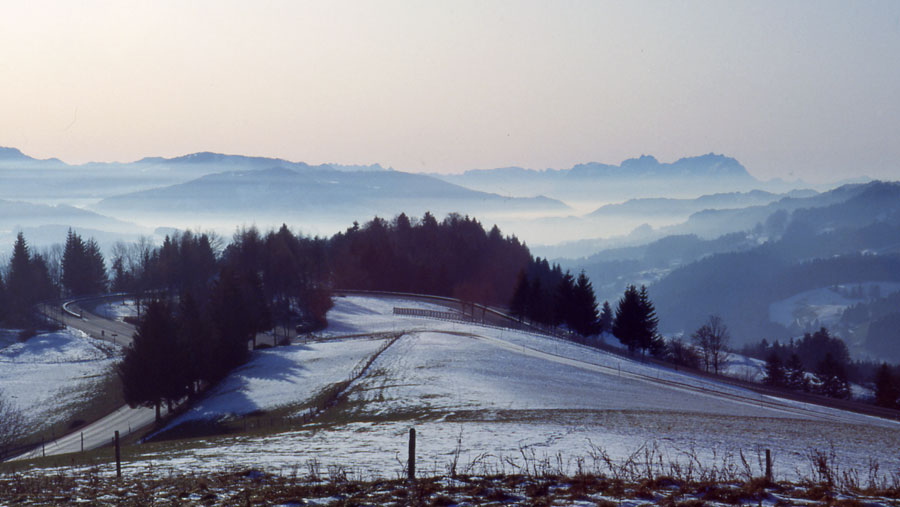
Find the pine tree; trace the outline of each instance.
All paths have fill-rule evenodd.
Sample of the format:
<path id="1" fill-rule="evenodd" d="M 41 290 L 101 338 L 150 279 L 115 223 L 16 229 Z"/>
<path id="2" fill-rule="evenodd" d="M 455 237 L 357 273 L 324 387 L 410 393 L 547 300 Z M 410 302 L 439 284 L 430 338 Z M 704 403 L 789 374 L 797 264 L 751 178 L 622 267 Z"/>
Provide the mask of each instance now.
<path id="1" fill-rule="evenodd" d="M 889 367 L 885 362 L 878 369 L 874 377 L 875 393 L 875 403 L 880 406 L 890 408 L 894 408 L 898 406 L 898 399 L 900 395 Z"/>
<path id="2" fill-rule="evenodd" d="M 6 289 L 8 308 L 8 320 L 15 325 L 24 325 L 29 321 L 31 306 L 37 302 L 40 296 L 37 292 L 35 287 L 29 248 L 22 233 L 18 232 L 9 265 L 6 283 Z"/>
<path id="3" fill-rule="evenodd" d="M 2 276 L 0 276 L 0 322 L 6 322 L 9 306 L 7 298 L 6 285 L 2 279 Z"/>
<path id="4" fill-rule="evenodd" d="M 531 282 L 527 306 L 529 317 L 532 322 L 544 325 L 549 324 L 552 318 L 552 307 L 549 303 L 548 298 L 545 292 L 540 278 L 536 278 Z"/>
<path id="5" fill-rule="evenodd" d="M 775 351 L 772 351 L 767 358 L 766 363 L 766 375 L 764 379 L 765 384 L 776 387 L 784 387 L 787 383 L 786 374 L 783 364 Z"/>
<path id="6" fill-rule="evenodd" d="M 182 361 L 185 381 L 189 386 L 189 394 L 196 394 L 200 381 L 215 378 L 215 364 L 217 360 L 213 353 L 215 348 L 212 339 L 212 331 L 208 317 L 189 291 L 180 297 L 176 318 L 178 347 Z"/>
<path id="7" fill-rule="evenodd" d="M 634 285 L 630 285 L 626 290 L 618 303 L 612 329 L 614 335 L 624 345 L 628 348 L 629 352 L 633 354 L 640 346 L 642 333 L 644 333 L 646 328 L 642 320 L 642 311 L 640 295 L 637 289 Z"/>
<path id="8" fill-rule="evenodd" d="M 75 233 L 71 228 L 68 231 L 62 259 L 62 273 L 61 280 L 63 287 L 68 294 L 75 295 L 85 294 L 84 289 L 84 281 L 87 268 L 85 260 L 86 254 L 86 247 L 80 236 Z"/>
<path id="9" fill-rule="evenodd" d="M 105 262 L 98 243 L 91 237 L 85 247 L 84 257 L 84 262 L 86 270 L 83 291 L 84 294 L 104 294 L 107 290 L 108 279 L 106 273 Z"/>
<path id="10" fill-rule="evenodd" d="M 527 274 L 526 274 L 523 268 L 519 273 L 517 282 L 510 305 L 510 311 L 513 316 L 518 318 L 521 322 L 528 314 L 528 301 L 530 294 L 530 286 Z"/>
<path id="11" fill-rule="evenodd" d="M 795 390 L 806 391 L 810 390 L 809 382 L 801 360 L 798 354 L 793 353 L 786 365 L 785 370 L 787 387 Z"/>
<path id="12" fill-rule="evenodd" d="M 600 331 L 604 333 L 608 333 L 612 332 L 613 318 L 613 314 L 610 305 L 608 301 L 604 301 L 600 315 Z"/>
<path id="13" fill-rule="evenodd" d="M 84 242 L 78 234 L 69 229 L 62 259 L 62 286 L 71 295 L 84 295 L 105 293 L 107 289 L 108 278 L 106 272 L 104 259 L 96 241 L 92 237 L 88 242 Z"/>
<path id="14" fill-rule="evenodd" d="M 575 284 L 575 279 L 569 271 L 566 271 L 557 287 L 554 302 L 554 314 L 552 324 L 557 325 L 566 324 L 571 331 L 578 331 L 573 327 L 575 319 Z"/>
<path id="15" fill-rule="evenodd" d="M 640 348 L 645 351 L 649 351 L 653 356 L 659 356 L 663 354 L 665 349 L 665 343 L 658 331 L 658 319 L 656 315 L 655 308 L 649 297 L 646 287 L 642 285 L 639 295 L 641 314 L 643 325 L 643 331 L 640 338 Z"/>
<path id="16" fill-rule="evenodd" d="M 133 408 L 137 406 L 156 407 L 156 421 L 160 421 L 160 410 L 162 402 L 171 401 L 183 394 L 184 382 L 183 372 L 179 368 L 181 364 L 177 359 L 180 355 L 177 345 L 176 328 L 170 311 L 166 303 L 157 300 L 151 302 L 147 307 L 123 359 L 116 369 L 122 382 L 125 401 Z"/>
<path id="17" fill-rule="evenodd" d="M 845 399 L 850 397 L 850 388 L 846 372 L 842 364 L 838 361 L 829 353 L 827 353 L 816 369 L 815 376 L 817 384 L 816 389 L 819 393 L 835 398 Z"/>
<path id="18" fill-rule="evenodd" d="M 570 327 L 582 336 L 590 336 L 599 333 L 599 317 L 597 304 L 592 285 L 583 271 L 579 275 L 573 291 L 573 308 L 570 319 Z"/>

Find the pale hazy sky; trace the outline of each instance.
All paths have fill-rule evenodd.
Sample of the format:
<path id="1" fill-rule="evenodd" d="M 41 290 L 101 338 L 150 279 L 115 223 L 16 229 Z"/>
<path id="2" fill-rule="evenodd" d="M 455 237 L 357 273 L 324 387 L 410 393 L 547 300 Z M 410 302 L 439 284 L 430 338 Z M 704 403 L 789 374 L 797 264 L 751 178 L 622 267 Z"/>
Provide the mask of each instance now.
<path id="1" fill-rule="evenodd" d="M 734 155 L 758 178 L 783 177 L 820 181 L 862 175 L 900 179 L 900 1 L 757 1 L 621 2 L 511 1 L 245 1 L 114 1 L 3 2 L 0 14 L 0 145 L 17 147 L 33 157 L 57 157 L 71 163 L 133 160 L 146 156 L 174 156 L 200 151 L 263 155 L 310 162 L 379 163 L 402 170 L 444 172 L 515 165 L 533 168 L 566 168 L 586 160 L 614 163 L 646 152 L 664 161 L 710 152 Z"/>

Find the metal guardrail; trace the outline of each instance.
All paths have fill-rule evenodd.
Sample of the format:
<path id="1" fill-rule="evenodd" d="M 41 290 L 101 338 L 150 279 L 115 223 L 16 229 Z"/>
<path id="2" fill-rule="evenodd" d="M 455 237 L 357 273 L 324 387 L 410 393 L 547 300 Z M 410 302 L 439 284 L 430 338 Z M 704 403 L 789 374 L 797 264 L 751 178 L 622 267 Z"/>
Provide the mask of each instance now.
<path id="1" fill-rule="evenodd" d="M 395 315 L 421 317 L 442 320 L 471 322 L 475 319 L 471 317 L 457 312 L 448 312 L 424 309 L 393 307 L 393 314 Z"/>

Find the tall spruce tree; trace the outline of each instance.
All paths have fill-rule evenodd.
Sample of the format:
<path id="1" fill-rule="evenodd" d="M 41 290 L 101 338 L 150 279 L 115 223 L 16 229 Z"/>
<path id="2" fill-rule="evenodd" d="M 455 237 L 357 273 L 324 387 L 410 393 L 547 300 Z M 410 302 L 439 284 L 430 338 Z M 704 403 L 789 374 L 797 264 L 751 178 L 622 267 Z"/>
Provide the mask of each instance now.
<path id="1" fill-rule="evenodd" d="M 11 323 L 18 325 L 24 325 L 29 319 L 31 305 L 37 302 L 38 296 L 33 285 L 33 277 L 30 252 L 22 232 L 18 232 L 8 269 L 6 285 L 9 309 L 8 316 Z"/>
<path id="2" fill-rule="evenodd" d="M 607 333 L 612 332 L 612 327 L 614 318 L 611 307 L 608 301 L 604 301 L 600 315 L 600 332 Z"/>
<path id="3" fill-rule="evenodd" d="M 875 395 L 875 401 L 877 405 L 889 408 L 897 408 L 900 397 L 900 393 L 897 388 L 895 379 L 891 373 L 890 368 L 886 363 L 882 363 L 876 372 L 874 379 Z"/>
<path id="4" fill-rule="evenodd" d="M 785 370 L 780 358 L 776 352 L 772 351 L 767 358 L 765 367 L 766 375 L 764 379 L 765 384 L 776 387 L 781 387 L 785 386 L 787 382 Z"/>
<path id="5" fill-rule="evenodd" d="M 797 353 L 792 353 L 786 365 L 785 370 L 787 387 L 796 390 L 805 391 L 809 391 L 810 387 L 802 361 Z"/>
<path id="6" fill-rule="evenodd" d="M 156 420 L 160 420 L 161 404 L 165 401 L 172 401 L 183 395 L 186 389 L 182 362 L 178 360 L 182 352 L 178 348 L 175 322 L 168 304 L 155 299 L 147 307 L 122 361 L 117 368 L 118 374 L 122 382 L 125 401 L 132 407 L 141 406 L 156 408 Z"/>
<path id="7" fill-rule="evenodd" d="M 575 287 L 575 277 L 567 270 L 557 286 L 554 301 L 554 316 L 552 324 L 557 325 L 565 324 L 571 331 L 580 332 L 575 327 L 576 314 Z"/>
<path id="8" fill-rule="evenodd" d="M 62 286 L 69 294 L 75 296 L 105 293 L 108 281 L 105 266 L 105 262 L 98 243 L 92 238 L 86 243 L 74 230 L 69 229 L 61 263 L 62 271 Z"/>
<path id="9" fill-rule="evenodd" d="M 597 334 L 600 328 L 599 321 L 598 307 L 592 285 L 582 270 L 577 280 L 573 291 L 570 327 L 582 336 L 589 336 Z"/>
<path id="10" fill-rule="evenodd" d="M 625 291 L 618 303 L 612 328 L 613 333 L 620 342 L 628 348 L 629 352 L 633 354 L 640 346 L 642 338 L 642 334 L 646 331 L 646 327 L 643 321 L 643 311 L 641 305 L 640 294 L 635 285 L 630 285 Z"/>
<path id="11" fill-rule="evenodd" d="M 850 386 L 844 366 L 829 353 L 827 353 L 817 367 L 815 372 L 816 384 L 816 391 L 827 396 L 842 399 L 850 398 Z"/>
<path id="12" fill-rule="evenodd" d="M 528 277 L 524 270 L 520 271 L 510 304 L 510 313 L 521 321 L 528 316 L 528 304 L 531 290 Z"/>
<path id="13" fill-rule="evenodd" d="M 640 338 L 639 348 L 646 352 L 647 351 L 656 356 L 663 354 L 665 347 L 664 341 L 658 332 L 658 318 L 656 314 L 655 308 L 649 296 L 646 286 L 642 286 L 639 295 L 641 314 L 643 325 L 643 331 Z"/>

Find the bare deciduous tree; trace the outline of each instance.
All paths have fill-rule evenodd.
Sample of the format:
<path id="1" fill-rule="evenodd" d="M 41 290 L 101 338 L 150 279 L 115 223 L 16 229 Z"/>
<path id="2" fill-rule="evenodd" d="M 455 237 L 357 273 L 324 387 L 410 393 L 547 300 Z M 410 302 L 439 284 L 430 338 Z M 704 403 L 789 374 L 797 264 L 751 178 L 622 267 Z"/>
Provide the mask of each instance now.
<path id="1" fill-rule="evenodd" d="M 0 391 L 0 459 L 4 459 L 19 439 L 25 434 L 26 428 L 24 417 Z"/>
<path id="2" fill-rule="evenodd" d="M 727 347 L 730 340 L 730 335 L 722 319 L 717 315 L 712 315 L 692 336 L 692 340 L 698 348 L 707 373 L 711 370 L 718 374 L 720 368 L 728 358 Z"/>

